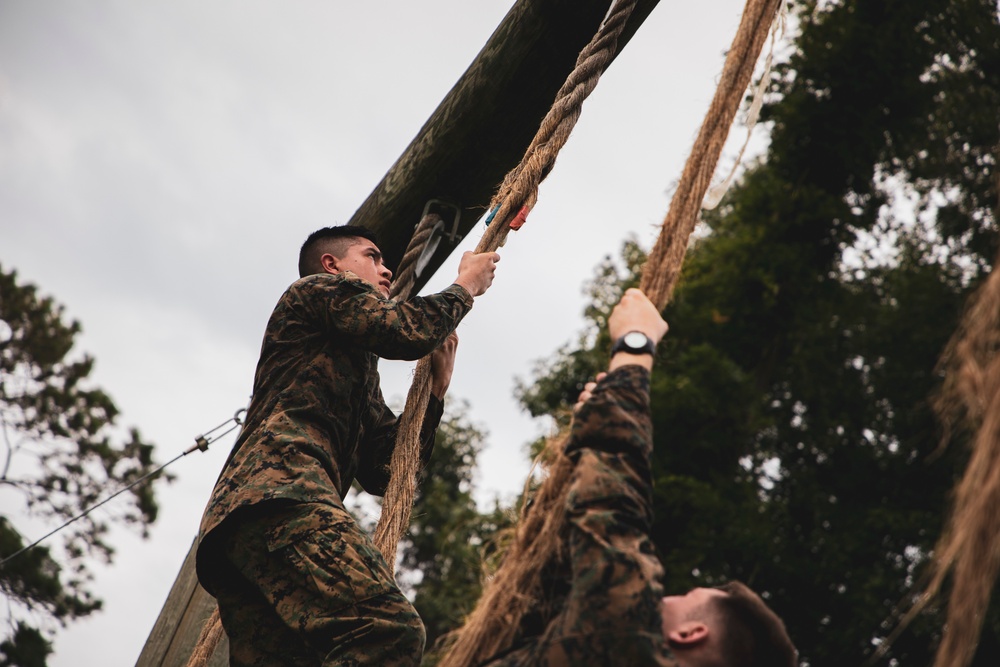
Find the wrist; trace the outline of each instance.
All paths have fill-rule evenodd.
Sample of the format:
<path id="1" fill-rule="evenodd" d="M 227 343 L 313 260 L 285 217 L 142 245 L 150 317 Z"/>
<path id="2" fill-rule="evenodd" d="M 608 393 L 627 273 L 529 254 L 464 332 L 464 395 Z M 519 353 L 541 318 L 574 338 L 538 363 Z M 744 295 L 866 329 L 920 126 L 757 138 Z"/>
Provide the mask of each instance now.
<path id="1" fill-rule="evenodd" d="M 656 344 L 657 341 L 640 329 L 633 329 L 626 332 L 622 335 L 613 339 L 611 350 L 612 356 L 619 352 L 623 352 L 638 355 L 647 354 L 651 355 L 655 354 Z"/>
<path id="2" fill-rule="evenodd" d="M 452 283 L 460 287 L 466 291 L 470 296 L 475 299 L 476 293 L 473 288 L 474 286 L 472 282 L 465 279 L 460 275 Z"/>
<path id="3" fill-rule="evenodd" d="M 613 340 L 611 351 L 611 359 L 609 363 L 609 372 L 626 365 L 639 365 L 648 370 L 652 369 L 656 345 L 656 341 L 646 333 L 638 329 L 631 329 Z"/>
<path id="4" fill-rule="evenodd" d="M 608 373 L 612 372 L 624 366 L 631 365 L 637 365 L 651 372 L 653 366 L 654 358 L 652 354 L 634 354 L 626 352 L 618 352 L 612 355 L 608 368 Z"/>

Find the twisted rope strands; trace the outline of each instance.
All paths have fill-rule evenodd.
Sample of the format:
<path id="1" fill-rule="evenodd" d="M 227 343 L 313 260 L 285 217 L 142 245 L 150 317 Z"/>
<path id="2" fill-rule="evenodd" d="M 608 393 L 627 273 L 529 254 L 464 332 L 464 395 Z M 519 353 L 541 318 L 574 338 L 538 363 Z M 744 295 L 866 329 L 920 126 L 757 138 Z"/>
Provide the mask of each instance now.
<path id="1" fill-rule="evenodd" d="M 416 266 L 419 258 L 425 246 L 430 239 L 435 225 L 442 219 L 437 214 L 429 213 L 424 215 L 416 227 L 397 269 L 396 275 L 391 287 L 390 299 L 406 300 L 410 297 L 416 278 Z"/>
<path id="2" fill-rule="evenodd" d="M 505 177 L 490 208 L 500 206 L 476 248 L 477 253 L 495 251 L 504 244 L 509 230 L 509 222 L 522 207 L 531 207 L 537 199 L 538 186 L 551 170 L 556 158 L 580 116 L 583 101 L 595 88 L 600 77 L 616 50 L 618 39 L 637 0 L 618 0 L 598 32 L 578 57 L 576 66 L 560 89 L 555 100 L 520 163 Z M 374 542 L 390 568 L 394 569 L 398 544 L 408 528 L 419 467 L 419 437 L 430 396 L 430 360 L 426 357 L 418 362 L 397 432 L 397 442 L 390 463 L 390 479 L 383 501 L 382 511 L 373 536 Z"/>
<path id="3" fill-rule="evenodd" d="M 556 438 L 546 449 L 552 461 L 550 473 L 537 490 L 529 511 L 523 513 L 513 542 L 498 570 L 463 627 L 453 634 L 451 644 L 438 667 L 470 667 L 509 647 L 524 614 L 537 600 L 543 568 L 560 557 L 562 520 L 572 465 L 562 453 L 564 441 Z M 660 309 L 665 306 L 679 274 L 689 236 L 697 220 L 699 209 L 738 107 L 752 76 L 754 66 L 782 0 L 748 0 L 732 48 L 728 53 L 720 83 L 684 170 L 656 244 L 644 268 L 641 288 Z"/>
<path id="4" fill-rule="evenodd" d="M 420 435 L 431 392 L 431 365 L 429 356 L 418 360 L 404 410 L 398 421 L 396 445 L 389 463 L 390 479 L 383 498 L 382 510 L 373 535 L 373 540 L 391 571 L 394 571 L 398 544 L 408 527 L 415 495 L 417 476 L 420 466 Z"/>
<path id="5" fill-rule="evenodd" d="M 523 207 L 532 208 L 537 200 L 538 186 L 551 170 L 558 154 L 567 141 L 581 114 L 583 102 L 595 88 L 600 78 L 616 51 L 618 40 L 636 4 L 636 0 L 618 0 L 613 6 L 598 32 L 579 54 L 574 69 L 557 93 L 555 101 L 543 120 L 520 163 L 506 175 L 490 205 L 490 211 L 499 206 L 493 221 L 477 247 L 476 252 L 493 251 L 503 246 L 509 230 L 508 224 L 513 215 Z"/>
<path id="6" fill-rule="evenodd" d="M 955 493 L 955 504 L 947 531 L 937 546 L 933 578 L 925 595 L 925 600 L 936 594 L 951 569 L 953 577 L 943 637 L 935 659 L 934 667 L 964 667 L 972 662 L 1000 567 L 1000 514 L 996 511 L 1000 504 L 1000 347 L 1000 256 L 998 252 L 989 276 L 977 293 L 940 365 L 949 371 L 937 408 L 948 431 L 956 427 L 962 411 L 966 425 L 975 432 L 969 462 Z"/>
<path id="7" fill-rule="evenodd" d="M 934 662 L 934 667 L 964 667 L 973 661 L 991 596 L 1000 573 L 1000 546 L 997 541 L 1000 530 L 1000 407 L 1000 258 L 998 253 L 990 274 L 972 298 L 960 324 L 941 357 L 937 370 L 945 373 L 943 387 L 933 403 L 944 428 L 944 442 L 949 441 L 955 431 L 967 430 L 972 433 L 971 454 L 964 473 L 954 490 L 954 504 L 944 532 L 935 548 L 928 575 L 929 582 L 872 658 L 879 659 L 913 620 L 937 597 L 950 573 L 952 579 L 943 634 Z"/>
<path id="8" fill-rule="evenodd" d="M 211 658 L 225 634 L 221 622 L 219 610 L 216 605 L 205 623 L 187 663 L 187 667 L 204 667 Z"/>
<path id="9" fill-rule="evenodd" d="M 407 529 L 414 500 L 420 457 L 420 435 L 424 415 L 430 400 L 431 371 L 429 357 L 424 357 L 416 366 L 403 413 L 399 419 L 396 444 L 390 462 L 390 480 L 383 498 L 382 511 L 373 535 L 373 540 L 391 571 L 394 571 L 399 540 Z M 392 286 L 391 298 L 404 300 L 410 297 L 415 281 L 415 266 L 420 255 L 440 217 L 435 214 L 427 214 L 419 222 L 410 241 L 399 266 L 399 271 Z"/>
<path id="10" fill-rule="evenodd" d="M 782 0 L 748 0 L 735 38 L 727 55 L 719 84 L 684 168 L 657 241 L 649 255 L 639 287 L 661 311 L 668 302 L 678 279 L 690 236 L 697 223 L 701 206 L 735 115 L 751 79 L 756 62 Z"/>
<path id="11" fill-rule="evenodd" d="M 567 439 L 556 436 L 548 442 L 542 457 L 550 461 L 548 475 L 535 492 L 530 508 L 525 504 L 515 530 L 514 538 L 495 577 L 486 585 L 476 606 L 466 619 L 464 625 L 444 640 L 449 644 L 437 667 L 469 667 L 479 664 L 510 647 L 520 628 L 520 621 L 536 602 L 543 572 L 548 564 L 561 560 L 562 536 L 566 510 L 565 495 L 573 468 L 570 459 L 562 454 Z"/>

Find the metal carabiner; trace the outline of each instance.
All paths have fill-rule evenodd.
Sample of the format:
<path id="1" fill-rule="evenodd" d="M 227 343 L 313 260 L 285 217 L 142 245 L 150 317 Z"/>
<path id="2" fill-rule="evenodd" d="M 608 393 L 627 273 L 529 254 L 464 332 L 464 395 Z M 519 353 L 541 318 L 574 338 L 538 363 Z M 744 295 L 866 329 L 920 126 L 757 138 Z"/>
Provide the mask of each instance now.
<path id="1" fill-rule="evenodd" d="M 430 236 L 424 246 L 415 264 L 414 275 L 419 278 L 436 251 L 445 232 L 447 224 L 439 213 L 439 219 L 432 228 Z M 431 209 L 436 206 L 455 212 L 451 223 L 451 229 L 446 235 L 450 245 L 455 245 L 461 214 L 461 207 L 455 203 L 439 199 L 430 199 L 425 206 L 421 218 L 422 219 L 431 213 L 437 213 Z"/>

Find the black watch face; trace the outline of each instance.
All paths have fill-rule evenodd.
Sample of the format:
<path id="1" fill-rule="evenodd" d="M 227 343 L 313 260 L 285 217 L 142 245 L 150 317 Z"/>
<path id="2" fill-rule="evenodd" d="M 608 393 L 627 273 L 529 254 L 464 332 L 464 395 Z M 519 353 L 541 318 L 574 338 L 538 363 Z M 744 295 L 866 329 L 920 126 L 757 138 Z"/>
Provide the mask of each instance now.
<path id="1" fill-rule="evenodd" d="M 623 337 L 623 343 L 628 347 L 632 349 L 642 349 L 647 343 L 649 339 L 646 335 L 640 332 L 635 331 L 627 334 Z"/>

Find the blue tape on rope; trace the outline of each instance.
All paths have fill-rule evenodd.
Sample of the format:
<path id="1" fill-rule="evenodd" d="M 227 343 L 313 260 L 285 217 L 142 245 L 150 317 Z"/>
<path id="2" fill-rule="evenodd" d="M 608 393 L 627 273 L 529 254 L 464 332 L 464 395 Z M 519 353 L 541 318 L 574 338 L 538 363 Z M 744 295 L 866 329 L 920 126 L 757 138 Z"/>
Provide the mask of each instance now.
<path id="1" fill-rule="evenodd" d="M 488 227 L 494 218 L 500 207 L 499 204 L 492 209 L 488 215 L 485 220 L 485 225 Z"/>

